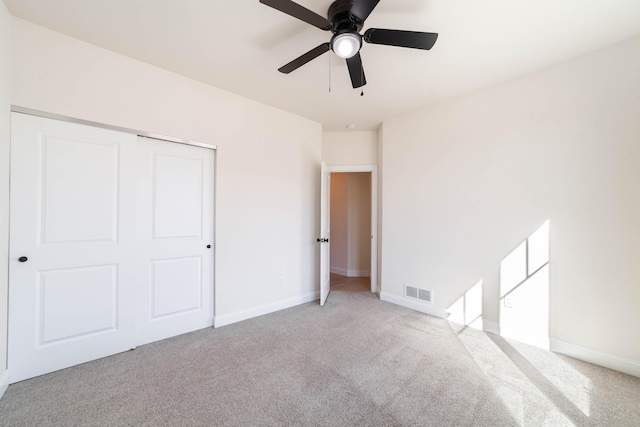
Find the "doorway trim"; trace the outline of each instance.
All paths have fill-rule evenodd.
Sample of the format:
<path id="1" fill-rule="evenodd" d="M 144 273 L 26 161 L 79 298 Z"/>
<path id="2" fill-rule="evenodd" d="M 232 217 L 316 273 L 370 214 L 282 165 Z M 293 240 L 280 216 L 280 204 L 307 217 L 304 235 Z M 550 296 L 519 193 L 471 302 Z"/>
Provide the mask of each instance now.
<path id="1" fill-rule="evenodd" d="M 366 172 L 371 173 L 371 253 L 370 272 L 371 292 L 380 295 L 380 290 L 378 284 L 378 165 L 348 165 L 344 166 L 330 165 L 328 167 L 330 173 Z"/>

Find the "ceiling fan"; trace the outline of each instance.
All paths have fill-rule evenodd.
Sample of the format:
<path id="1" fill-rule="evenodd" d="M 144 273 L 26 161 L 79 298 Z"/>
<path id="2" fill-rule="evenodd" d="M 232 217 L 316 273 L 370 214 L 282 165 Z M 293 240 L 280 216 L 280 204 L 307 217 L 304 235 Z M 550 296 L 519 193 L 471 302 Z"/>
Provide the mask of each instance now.
<path id="1" fill-rule="evenodd" d="M 330 50 L 340 57 L 346 60 L 353 88 L 363 87 L 366 83 L 360 52 L 363 40 L 368 43 L 428 50 L 435 44 L 438 34 L 432 33 L 386 29 L 370 28 L 362 35 L 359 33 L 365 22 L 380 0 L 336 0 L 330 6 L 326 18 L 290 0 L 259 0 L 264 4 L 325 31 L 331 31 L 333 35 L 330 42 L 324 43 L 314 48 L 280 68 L 280 72 L 287 74 L 293 71 Z"/>

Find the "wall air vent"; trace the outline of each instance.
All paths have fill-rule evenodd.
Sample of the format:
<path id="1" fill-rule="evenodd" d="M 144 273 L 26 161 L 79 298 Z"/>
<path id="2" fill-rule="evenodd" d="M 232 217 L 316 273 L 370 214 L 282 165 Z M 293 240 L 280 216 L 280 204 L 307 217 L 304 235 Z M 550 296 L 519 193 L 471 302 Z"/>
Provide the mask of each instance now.
<path id="1" fill-rule="evenodd" d="M 432 301 L 432 291 L 430 290 L 419 289 L 418 298 L 420 300 L 431 303 Z"/>
<path id="2" fill-rule="evenodd" d="M 405 296 L 411 298 L 418 298 L 418 289 L 414 287 L 406 285 L 405 286 Z"/>
<path id="3" fill-rule="evenodd" d="M 430 290 L 422 289 L 411 286 L 405 284 L 405 297 L 418 300 L 429 303 L 433 303 L 433 291 Z"/>

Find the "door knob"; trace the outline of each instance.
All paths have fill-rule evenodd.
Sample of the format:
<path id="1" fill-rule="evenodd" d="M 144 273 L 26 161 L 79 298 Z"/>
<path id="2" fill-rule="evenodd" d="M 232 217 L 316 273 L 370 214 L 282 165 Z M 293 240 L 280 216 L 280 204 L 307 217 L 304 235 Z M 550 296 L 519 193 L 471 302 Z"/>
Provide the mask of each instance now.
<path id="1" fill-rule="evenodd" d="M 206 246 L 208 250 L 209 249 L 211 248 L 211 245 L 208 245 Z"/>
<path id="2" fill-rule="evenodd" d="M 18 261 L 23 263 L 27 261 L 28 259 L 27 257 L 23 256 L 19 258 Z"/>

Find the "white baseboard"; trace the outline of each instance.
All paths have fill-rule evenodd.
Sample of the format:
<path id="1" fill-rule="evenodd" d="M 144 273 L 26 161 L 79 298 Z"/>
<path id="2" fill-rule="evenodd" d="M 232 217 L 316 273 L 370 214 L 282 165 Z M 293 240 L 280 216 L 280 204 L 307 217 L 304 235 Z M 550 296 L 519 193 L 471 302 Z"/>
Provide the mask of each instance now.
<path id="1" fill-rule="evenodd" d="M 337 274 L 343 276 L 347 276 L 348 272 L 348 270 L 337 267 L 332 267 L 334 266 L 330 267 L 330 272 L 334 274 Z"/>
<path id="2" fill-rule="evenodd" d="M 555 339 L 551 339 L 551 351 L 566 355 L 571 357 L 597 365 L 621 372 L 638 377 L 640 377 L 640 363 L 608 354 L 595 350 Z"/>
<path id="3" fill-rule="evenodd" d="M 548 341 L 548 346 L 542 345 L 538 345 L 539 347 L 546 348 L 554 352 L 562 354 L 590 363 L 634 376 L 640 377 L 640 363 L 608 354 L 592 349 L 551 338 Z M 483 330 L 501 336 L 499 323 L 484 319 Z"/>
<path id="4" fill-rule="evenodd" d="M 368 270 L 346 270 L 341 268 L 335 267 L 330 267 L 330 272 L 334 274 L 336 274 L 347 277 L 370 277 L 370 271 Z"/>
<path id="5" fill-rule="evenodd" d="M 220 327 L 256 317 L 296 306 L 317 300 L 320 298 L 319 292 L 313 292 L 297 297 L 291 298 L 273 303 L 238 312 L 234 313 L 217 316 L 214 316 L 214 327 Z"/>
<path id="6" fill-rule="evenodd" d="M 542 344 L 536 345 L 542 348 L 547 348 L 551 351 L 572 357 L 576 359 L 621 372 L 638 377 L 640 377 L 640 363 L 608 354 L 592 349 L 551 338 L 549 338 L 548 345 Z M 499 324 L 496 322 L 484 320 L 483 330 L 501 336 Z"/>
<path id="7" fill-rule="evenodd" d="M 2 397 L 6 391 L 9 385 L 9 371 L 4 371 L 0 376 L 0 398 L 3 398 Z"/>
<path id="8" fill-rule="evenodd" d="M 447 314 L 446 310 L 434 306 L 428 303 L 424 303 L 398 296 L 383 292 L 380 292 L 380 298 L 381 300 L 411 309 L 427 314 L 437 317 L 445 319 L 447 318 Z"/>
<path id="9" fill-rule="evenodd" d="M 348 270 L 347 275 L 347 277 L 370 277 L 370 272 L 367 270 Z"/>

